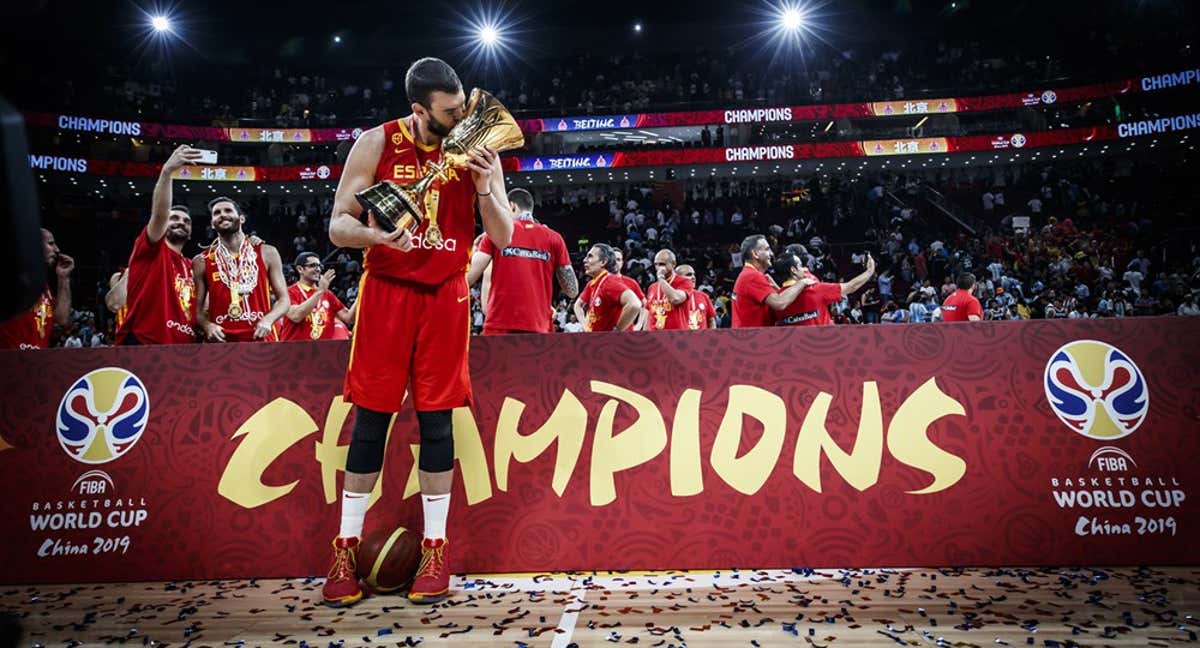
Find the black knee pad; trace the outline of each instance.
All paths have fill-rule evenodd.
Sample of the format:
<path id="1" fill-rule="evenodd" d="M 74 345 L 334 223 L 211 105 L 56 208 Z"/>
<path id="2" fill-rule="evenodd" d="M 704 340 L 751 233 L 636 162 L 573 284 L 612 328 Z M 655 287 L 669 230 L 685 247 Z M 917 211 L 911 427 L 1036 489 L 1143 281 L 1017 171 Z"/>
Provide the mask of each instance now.
<path id="1" fill-rule="evenodd" d="M 346 463 L 346 471 L 350 473 L 367 474 L 378 472 L 382 467 L 388 427 L 392 414 L 379 412 L 356 406 L 355 411 L 355 420 Z"/>
<path id="2" fill-rule="evenodd" d="M 443 410 L 428 412 L 417 412 L 421 439 L 419 465 L 420 470 L 427 472 L 444 472 L 453 469 L 454 448 L 452 430 L 452 419 L 451 410 Z"/>

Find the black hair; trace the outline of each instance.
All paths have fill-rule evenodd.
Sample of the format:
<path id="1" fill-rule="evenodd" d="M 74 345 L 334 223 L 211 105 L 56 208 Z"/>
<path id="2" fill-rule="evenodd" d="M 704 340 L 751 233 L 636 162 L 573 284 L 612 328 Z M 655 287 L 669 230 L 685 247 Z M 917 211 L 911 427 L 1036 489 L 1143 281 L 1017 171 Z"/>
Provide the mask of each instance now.
<path id="1" fill-rule="evenodd" d="M 244 213 L 239 203 L 231 198 L 223 196 L 218 196 L 208 202 L 208 210 L 210 213 L 216 204 L 223 202 L 228 202 L 233 205 L 237 214 L 244 217 Z"/>
<path id="2" fill-rule="evenodd" d="M 530 192 L 522 188 L 515 188 L 508 193 L 507 197 L 510 203 L 514 205 L 518 210 L 526 212 L 532 212 L 534 205 L 534 199 Z"/>
<path id="3" fill-rule="evenodd" d="M 191 217 L 190 210 L 187 205 L 181 204 L 175 204 L 170 207 L 168 211 L 178 211 L 182 212 L 186 214 Z"/>
<path id="4" fill-rule="evenodd" d="M 965 272 L 958 275 L 956 282 L 958 289 L 969 290 L 976 282 L 976 277 L 971 273 Z"/>
<path id="5" fill-rule="evenodd" d="M 796 266 L 802 264 L 800 257 L 794 253 L 785 251 L 775 262 L 772 271 L 777 282 L 781 284 L 792 279 L 792 269 Z"/>
<path id="6" fill-rule="evenodd" d="M 306 251 L 299 254 L 294 261 L 294 265 L 298 267 L 303 266 L 311 259 L 315 259 L 320 260 L 320 257 L 316 253 Z"/>
<path id="7" fill-rule="evenodd" d="M 462 84 L 453 68 L 441 59 L 430 57 L 426 57 L 416 61 L 409 67 L 405 77 L 405 88 L 408 101 L 430 108 L 430 98 L 433 92 L 438 91 L 454 94 L 462 90 Z"/>

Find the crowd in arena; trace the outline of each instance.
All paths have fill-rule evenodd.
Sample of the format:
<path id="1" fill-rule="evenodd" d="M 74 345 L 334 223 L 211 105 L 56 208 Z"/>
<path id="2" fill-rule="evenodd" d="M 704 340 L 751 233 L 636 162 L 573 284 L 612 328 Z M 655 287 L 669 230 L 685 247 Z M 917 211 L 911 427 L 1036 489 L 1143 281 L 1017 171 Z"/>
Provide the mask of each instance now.
<path id="1" fill-rule="evenodd" d="M 732 326 L 734 284 L 746 261 L 740 244 L 747 235 L 763 234 L 778 256 L 787 247 L 798 254 L 806 270 L 825 283 L 845 282 L 863 270 L 867 253 L 878 261 L 878 271 L 859 292 L 843 295 L 828 308 L 833 324 L 934 322 L 942 319 L 941 303 L 956 290 L 958 276 L 971 272 L 977 279 L 973 291 L 987 320 L 1041 319 L 1172 314 L 1200 315 L 1200 245 L 1186 225 L 1187 198 L 1155 189 L 1171 160 L 1098 158 L 1051 164 L 1024 164 L 901 173 L 833 174 L 800 179 L 744 180 L 714 178 L 662 184 L 596 184 L 536 189 L 535 217 L 564 235 L 575 271 L 582 271 L 582 259 L 594 243 L 610 243 L 623 257 L 620 270 L 644 291 L 657 281 L 654 257 L 662 249 L 672 250 L 678 263 L 694 267 L 694 288 L 712 300 L 715 327 Z M 249 198 L 241 207 L 248 215 L 246 231 L 278 246 L 291 283 L 299 269 L 290 262 L 310 252 L 332 272 L 328 289 L 346 305 L 355 304 L 362 265 L 359 253 L 333 247 L 327 236 L 332 195 L 292 199 Z M 69 347 L 101 346 L 113 342 L 113 317 L 91 295 L 104 296 L 107 285 L 94 291 L 80 290 L 68 325 L 57 331 L 54 344 Z M 568 297 L 560 295 L 553 302 L 553 330 L 564 332 L 584 331 Z M 965 208 L 956 222 L 921 198 L 923 189 L 933 186 Z M 478 284 L 472 302 L 473 331 L 479 334 L 486 323 Z M 217 236 L 211 225 L 197 225 L 194 241 L 211 241 Z M 780 286 L 789 278 L 772 270 L 767 271 Z"/>

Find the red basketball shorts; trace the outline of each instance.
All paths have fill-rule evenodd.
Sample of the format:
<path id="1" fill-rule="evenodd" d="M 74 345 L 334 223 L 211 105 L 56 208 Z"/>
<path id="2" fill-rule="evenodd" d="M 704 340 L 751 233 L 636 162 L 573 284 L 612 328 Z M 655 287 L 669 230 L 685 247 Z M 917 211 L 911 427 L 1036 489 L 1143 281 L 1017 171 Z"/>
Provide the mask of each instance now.
<path id="1" fill-rule="evenodd" d="M 406 389 L 410 390 L 416 411 L 437 411 L 470 405 L 472 397 L 468 361 L 470 325 L 470 299 L 465 276 L 457 273 L 438 286 L 428 286 L 376 277 L 368 272 L 363 275 L 358 296 L 358 310 L 352 339 L 351 356 L 344 387 L 344 399 L 356 405 L 379 412 L 398 412 L 403 404 Z"/>

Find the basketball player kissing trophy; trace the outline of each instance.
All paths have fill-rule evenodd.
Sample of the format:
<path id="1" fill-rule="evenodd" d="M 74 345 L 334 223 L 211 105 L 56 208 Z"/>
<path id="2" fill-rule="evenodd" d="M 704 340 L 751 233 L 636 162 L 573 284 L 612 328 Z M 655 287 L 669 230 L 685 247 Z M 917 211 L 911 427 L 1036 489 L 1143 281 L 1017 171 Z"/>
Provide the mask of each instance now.
<path id="1" fill-rule="evenodd" d="M 425 220 L 423 208 L 425 194 L 434 182 L 445 177 L 451 167 L 466 168 L 469 161 L 468 152 L 477 146 L 489 147 L 498 153 L 523 147 L 524 136 L 511 113 L 491 94 L 479 88 L 474 88 L 469 98 L 464 119 L 452 129 L 442 143 L 443 153 L 441 162 L 430 164 L 426 175 L 414 183 L 402 185 L 386 179 L 354 195 L 364 209 L 373 213 L 380 228 L 388 232 L 404 228 L 415 234 Z M 431 245 L 436 245 L 442 241 L 441 231 L 435 222 L 430 222 L 425 232 L 425 241 Z"/>

